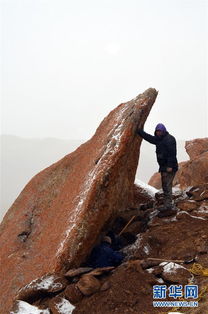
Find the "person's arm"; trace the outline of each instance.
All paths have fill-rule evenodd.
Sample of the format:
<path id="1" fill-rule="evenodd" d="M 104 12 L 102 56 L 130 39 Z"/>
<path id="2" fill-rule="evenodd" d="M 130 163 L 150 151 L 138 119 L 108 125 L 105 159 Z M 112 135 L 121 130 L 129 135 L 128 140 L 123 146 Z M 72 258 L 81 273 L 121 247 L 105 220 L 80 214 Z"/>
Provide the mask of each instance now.
<path id="1" fill-rule="evenodd" d="M 155 136 L 153 136 L 147 133 L 142 129 L 137 129 L 137 134 L 139 135 L 145 140 L 152 144 L 155 144 L 156 145 L 158 141 L 157 137 Z"/>

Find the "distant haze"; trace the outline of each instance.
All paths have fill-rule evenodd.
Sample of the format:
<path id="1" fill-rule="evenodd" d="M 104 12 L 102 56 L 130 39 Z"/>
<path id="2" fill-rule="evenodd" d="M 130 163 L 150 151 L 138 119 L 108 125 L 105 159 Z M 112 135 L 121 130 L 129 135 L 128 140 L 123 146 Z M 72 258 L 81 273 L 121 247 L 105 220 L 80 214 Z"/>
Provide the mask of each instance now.
<path id="1" fill-rule="evenodd" d="M 156 123 L 162 122 L 180 139 L 208 136 L 207 72 L 208 63 L 207 59 L 208 19 L 207 13 L 208 1 L 204 0 L 107 0 L 103 1 L 91 0 L 79 0 L 75 1 L 63 0 L 1 0 L 2 24 L 0 47 L 3 64 L 1 68 L 2 90 L 2 134 L 10 134 L 30 138 L 40 138 L 53 137 L 63 139 L 89 139 L 105 116 L 120 103 L 130 100 L 149 87 L 153 87 L 159 90 L 159 95 L 146 124 L 147 131 L 152 132 Z"/>
<path id="2" fill-rule="evenodd" d="M 83 141 L 73 140 L 61 140 L 52 138 L 44 139 L 28 139 L 12 136 L 5 135 L 0 137 L 2 150 L 1 171 L 1 196 L 0 219 L 1 220 L 4 214 L 13 203 L 25 186 L 32 178 L 35 175 L 39 172 L 65 156 L 74 150 L 83 143 Z M 155 146 L 143 141 L 141 149 L 139 165 L 137 173 L 137 178 L 147 183 L 154 172 L 158 171 L 158 166 L 156 162 L 155 151 Z M 187 160 L 188 156 L 185 151 L 183 141 L 178 141 L 178 153 L 179 161 Z"/>

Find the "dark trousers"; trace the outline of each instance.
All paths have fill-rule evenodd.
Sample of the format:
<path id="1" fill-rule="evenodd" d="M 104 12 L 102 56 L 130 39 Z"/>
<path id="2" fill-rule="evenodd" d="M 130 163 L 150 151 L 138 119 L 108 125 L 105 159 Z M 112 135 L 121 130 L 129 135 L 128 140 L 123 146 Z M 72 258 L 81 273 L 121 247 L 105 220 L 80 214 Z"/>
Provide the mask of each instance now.
<path id="1" fill-rule="evenodd" d="M 176 172 L 161 172 L 162 190 L 163 188 L 164 198 L 164 206 L 165 208 L 170 209 L 172 206 L 172 186 L 173 180 L 175 176 Z"/>

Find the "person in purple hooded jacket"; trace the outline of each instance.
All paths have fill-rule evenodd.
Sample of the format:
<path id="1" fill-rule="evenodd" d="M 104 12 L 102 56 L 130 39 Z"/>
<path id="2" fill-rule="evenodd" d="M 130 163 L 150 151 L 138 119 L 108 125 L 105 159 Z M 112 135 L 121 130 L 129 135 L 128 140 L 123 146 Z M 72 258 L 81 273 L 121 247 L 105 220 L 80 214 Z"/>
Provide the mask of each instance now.
<path id="1" fill-rule="evenodd" d="M 173 210 L 172 201 L 172 183 L 176 173 L 178 169 L 178 164 L 176 155 L 177 155 L 176 141 L 174 137 L 168 133 L 165 126 L 161 123 L 156 125 L 154 137 L 147 133 L 142 129 L 138 129 L 137 132 L 141 137 L 150 143 L 156 145 L 156 151 L 157 161 L 159 165 L 159 171 L 161 174 L 162 187 L 164 194 L 164 206 L 159 211 Z"/>

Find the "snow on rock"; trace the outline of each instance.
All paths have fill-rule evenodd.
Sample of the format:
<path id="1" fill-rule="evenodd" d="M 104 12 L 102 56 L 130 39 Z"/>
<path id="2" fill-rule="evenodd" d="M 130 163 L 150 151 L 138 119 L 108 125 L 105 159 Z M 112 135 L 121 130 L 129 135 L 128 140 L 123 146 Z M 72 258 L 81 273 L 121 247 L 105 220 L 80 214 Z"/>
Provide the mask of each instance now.
<path id="1" fill-rule="evenodd" d="M 176 263 L 172 262 L 165 262 L 158 264 L 163 267 L 163 270 L 161 276 L 163 280 L 167 282 L 174 283 L 187 284 L 190 279 L 192 278 L 192 274 L 184 267 Z"/>
<path id="2" fill-rule="evenodd" d="M 163 262 L 158 265 L 163 266 L 163 272 L 170 273 L 176 273 L 177 269 L 182 268 L 180 269 L 184 269 L 186 268 L 176 263 L 172 262 Z"/>
<path id="3" fill-rule="evenodd" d="M 54 275 L 48 275 L 39 282 L 36 281 L 38 280 L 33 280 L 31 283 L 26 286 L 27 288 L 31 287 L 35 287 L 38 290 L 48 290 L 49 288 L 53 288 L 57 289 L 58 288 L 62 288 L 62 284 L 58 282 L 59 283 L 55 283 L 55 279 Z"/>
<path id="4" fill-rule="evenodd" d="M 157 189 L 149 185 L 138 179 L 137 180 L 136 178 L 135 183 L 138 187 L 140 187 L 145 190 L 146 193 L 153 198 L 155 197 L 155 193 L 159 192 L 158 191 Z"/>
<path id="5" fill-rule="evenodd" d="M 50 312 L 48 309 L 42 310 L 44 309 L 39 309 L 38 307 L 31 305 L 28 303 L 24 301 L 17 301 L 15 305 L 15 307 L 16 309 L 11 311 L 10 314 L 50 314 Z M 67 312 L 70 313 L 72 312 Z M 66 311 L 65 313 L 67 313 Z"/>
<path id="6" fill-rule="evenodd" d="M 39 278 L 35 279 L 25 286 L 19 290 L 16 298 L 19 299 L 26 301 L 36 296 L 40 295 L 40 293 L 51 293 L 57 292 L 62 290 L 66 287 L 68 283 L 65 277 L 62 276 L 57 274 L 48 274 Z"/>
<path id="7" fill-rule="evenodd" d="M 76 307 L 72 305 L 69 301 L 64 298 L 62 298 L 60 302 L 56 304 L 56 307 L 60 314 L 71 314 L 72 312 L 75 308 Z"/>

